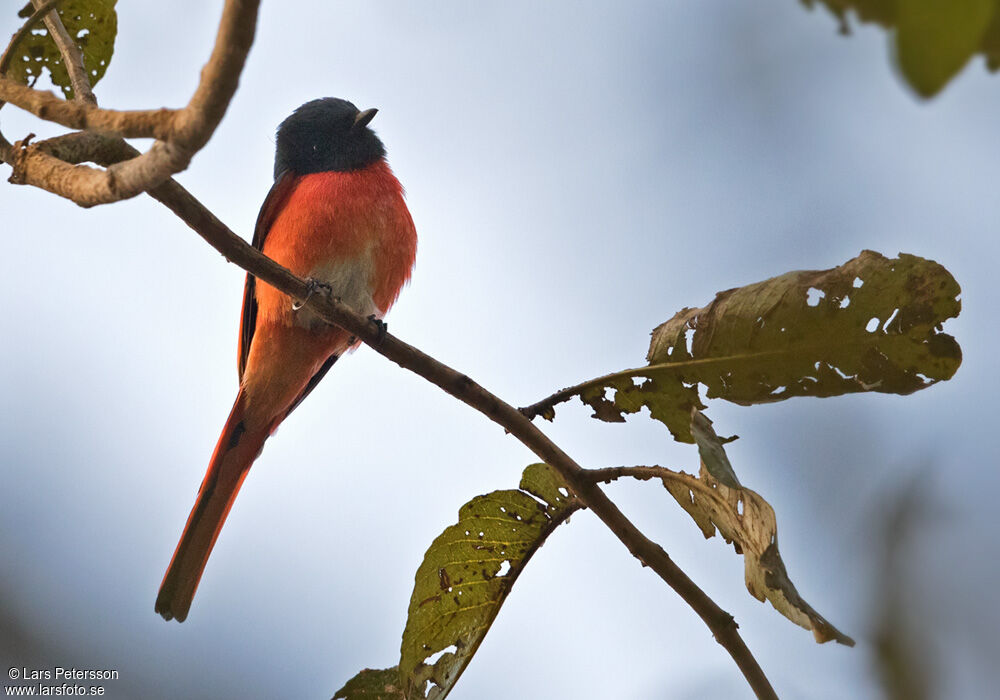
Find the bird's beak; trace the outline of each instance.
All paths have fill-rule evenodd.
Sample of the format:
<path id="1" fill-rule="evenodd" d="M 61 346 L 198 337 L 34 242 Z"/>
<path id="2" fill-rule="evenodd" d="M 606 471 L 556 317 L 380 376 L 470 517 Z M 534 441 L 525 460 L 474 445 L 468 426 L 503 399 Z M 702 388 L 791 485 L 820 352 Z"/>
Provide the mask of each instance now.
<path id="1" fill-rule="evenodd" d="M 363 128 L 368 125 L 370 121 L 374 118 L 378 111 L 376 108 L 371 108 L 358 113 L 355 119 L 353 127 L 354 130 L 358 130 Z"/>

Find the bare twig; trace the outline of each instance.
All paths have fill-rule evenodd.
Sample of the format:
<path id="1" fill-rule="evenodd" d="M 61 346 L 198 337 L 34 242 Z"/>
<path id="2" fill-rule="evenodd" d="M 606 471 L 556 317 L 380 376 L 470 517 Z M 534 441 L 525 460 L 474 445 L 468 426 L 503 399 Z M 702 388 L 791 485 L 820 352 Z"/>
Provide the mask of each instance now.
<path id="1" fill-rule="evenodd" d="M 555 469 L 580 498 L 615 534 L 639 561 L 652 569 L 692 607 L 709 627 L 716 639 L 731 655 L 759 698 L 777 698 L 765 675 L 740 636 L 734 619 L 702 591 L 670 558 L 663 549 L 635 527 L 580 466 L 516 409 L 469 378 L 380 329 L 371 321 L 337 300 L 310 293 L 308 283 L 250 246 L 231 231 L 179 184 L 171 180 L 149 193 L 166 205 L 225 257 L 261 280 L 300 301 L 329 322 L 345 329 L 389 359 L 426 379 L 497 423 Z"/>
<path id="2" fill-rule="evenodd" d="M 128 138 L 157 138 L 163 140 L 174 138 L 173 119 L 179 110 L 164 109 L 148 110 L 113 110 L 98 108 L 94 103 L 65 100 L 52 92 L 34 89 L 7 78 L 0 78 L 0 95 L 4 100 L 41 118 L 74 129 L 87 129 L 114 134 Z"/>
<path id="3" fill-rule="evenodd" d="M 0 136 L 0 157 L 14 168 L 12 182 L 38 186 L 87 207 L 126 199 L 161 184 L 173 174 L 186 168 L 194 154 L 206 144 L 223 116 L 237 88 L 239 77 L 254 39 L 259 0 L 226 0 L 213 51 L 201 75 L 201 81 L 187 106 L 180 110 L 112 111 L 81 103 L 68 103 L 49 93 L 31 89 L 0 77 L 0 97 L 42 118 L 74 128 L 89 129 L 126 137 L 150 136 L 158 139 L 147 152 L 102 170 L 86 166 L 72 166 L 38 150 L 38 146 L 22 144 L 16 148 Z M 47 19 L 59 15 L 50 12 Z"/>
<path id="4" fill-rule="evenodd" d="M 170 140 L 181 145 L 193 154 L 205 145 L 224 115 L 237 88 L 240 75 L 254 40 L 259 0 L 227 0 L 223 12 L 212 53 L 208 62 L 202 70 L 199 84 L 189 103 L 173 120 L 174 134 Z"/>
<path id="5" fill-rule="evenodd" d="M 57 10 L 53 8 L 44 18 L 49 34 L 57 46 L 70 79 L 75 101 L 96 105 L 97 101 L 88 78 L 81 51 L 67 31 L 60 18 Z M 40 0 L 31 0 L 37 11 L 45 4 Z"/>

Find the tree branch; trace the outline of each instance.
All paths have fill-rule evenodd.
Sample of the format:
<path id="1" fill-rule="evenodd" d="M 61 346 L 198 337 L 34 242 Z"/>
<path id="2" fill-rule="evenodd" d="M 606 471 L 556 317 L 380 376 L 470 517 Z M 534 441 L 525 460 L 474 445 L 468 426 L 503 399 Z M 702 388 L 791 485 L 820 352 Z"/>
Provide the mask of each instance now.
<path id="1" fill-rule="evenodd" d="M 42 119 L 75 129 L 87 129 L 114 134 L 128 138 L 154 138 L 166 140 L 174 136 L 173 120 L 178 111 L 166 108 L 153 110 L 110 110 L 97 107 L 96 103 L 68 101 L 51 92 L 34 89 L 5 77 L 0 77 L 0 98 Z"/>
<path id="2" fill-rule="evenodd" d="M 74 101 L 88 103 L 96 106 L 97 101 L 92 89 L 84 64 L 82 53 L 73 39 L 66 30 L 56 9 L 52 8 L 44 19 L 49 34 L 59 50 L 65 67 L 69 76 L 74 95 Z M 40 0 L 31 0 L 37 11 L 45 4 Z"/>
<path id="3" fill-rule="evenodd" d="M 221 254 L 262 281 L 298 300 L 329 322 L 345 329 L 387 358 L 426 379 L 504 428 L 545 462 L 556 469 L 585 505 L 597 515 L 642 564 L 651 568 L 689 604 L 708 626 L 715 638 L 730 654 L 759 698 L 777 698 L 774 690 L 739 634 L 738 626 L 731 615 L 722 609 L 679 568 L 659 545 L 649 539 L 627 518 L 578 464 L 516 409 L 469 378 L 380 329 L 375 323 L 360 315 L 338 300 L 310 293 L 307 282 L 253 248 L 231 231 L 178 183 L 172 180 L 149 192 L 174 212 Z"/>
<path id="4" fill-rule="evenodd" d="M 16 147 L 0 137 L 0 157 L 13 167 L 12 183 L 35 185 L 86 207 L 127 199 L 161 184 L 173 174 L 186 168 L 194 154 L 206 144 L 224 115 L 238 85 L 239 77 L 254 39 L 259 0 L 226 0 L 213 51 L 201 75 L 201 81 L 187 106 L 180 110 L 165 109 L 130 111 L 103 110 L 93 105 L 65 102 L 51 93 L 31 89 L 0 76 L 0 97 L 42 118 L 73 128 L 88 129 L 126 137 L 153 137 L 158 139 L 147 152 L 116 164 L 104 170 L 65 163 L 22 140 Z M 63 54 L 68 67 L 71 60 Z"/>

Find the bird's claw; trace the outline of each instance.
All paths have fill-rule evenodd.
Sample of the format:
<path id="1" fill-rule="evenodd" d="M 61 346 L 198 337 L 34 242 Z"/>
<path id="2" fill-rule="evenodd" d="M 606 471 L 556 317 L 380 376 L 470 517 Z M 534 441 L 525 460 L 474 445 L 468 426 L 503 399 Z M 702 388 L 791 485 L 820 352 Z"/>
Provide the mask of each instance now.
<path id="1" fill-rule="evenodd" d="M 309 300 L 315 293 L 322 291 L 326 296 L 330 297 L 333 291 L 331 286 L 325 283 L 319 281 L 313 278 L 309 278 L 306 283 L 307 293 L 304 299 L 292 301 L 292 311 L 299 311 Z"/>
<path id="2" fill-rule="evenodd" d="M 388 327 L 386 323 L 374 314 L 372 314 L 367 317 L 369 322 L 371 322 L 375 324 L 377 331 L 376 343 L 381 343 L 384 341 L 387 335 Z"/>

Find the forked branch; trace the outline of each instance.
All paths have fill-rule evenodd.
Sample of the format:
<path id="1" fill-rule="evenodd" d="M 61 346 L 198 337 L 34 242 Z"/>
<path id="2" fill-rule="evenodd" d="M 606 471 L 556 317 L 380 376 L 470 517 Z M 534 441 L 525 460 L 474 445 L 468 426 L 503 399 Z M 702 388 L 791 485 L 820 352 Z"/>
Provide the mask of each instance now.
<path id="1" fill-rule="evenodd" d="M 255 34 L 259 0 L 226 0 L 214 48 L 208 62 L 202 71 L 199 85 L 186 107 L 178 110 L 163 109 L 130 111 L 105 110 L 85 99 L 67 102 L 50 93 L 32 89 L 0 76 L 0 98 L 45 119 L 71 128 L 93 130 L 120 137 L 152 137 L 157 139 L 147 152 L 104 169 L 80 165 L 72 166 L 40 151 L 26 139 L 13 146 L 0 138 L 0 157 L 13 167 L 12 183 L 35 185 L 86 207 L 127 199 L 163 183 L 173 174 L 185 169 L 192 158 L 209 140 L 231 101 Z M 56 11 L 46 14 L 46 22 L 57 27 L 49 31 L 56 40 L 78 96 L 92 95 L 79 53 L 59 42 L 60 32 L 66 34 Z M 77 79 L 86 85 L 78 89 Z"/>

